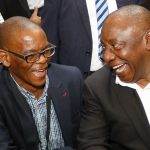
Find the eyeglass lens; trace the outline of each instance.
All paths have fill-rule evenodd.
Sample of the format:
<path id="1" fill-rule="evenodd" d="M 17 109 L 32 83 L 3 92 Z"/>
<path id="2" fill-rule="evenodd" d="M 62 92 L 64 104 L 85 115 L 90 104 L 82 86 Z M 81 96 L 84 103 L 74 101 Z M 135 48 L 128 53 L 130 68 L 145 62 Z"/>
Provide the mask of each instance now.
<path id="1" fill-rule="evenodd" d="M 47 58 L 51 57 L 54 53 L 55 51 L 55 47 L 49 47 L 47 48 L 43 51 L 39 53 L 35 54 L 33 54 L 26 56 L 26 61 L 29 62 L 35 62 L 40 59 L 41 54 L 42 55 L 46 58 Z"/>

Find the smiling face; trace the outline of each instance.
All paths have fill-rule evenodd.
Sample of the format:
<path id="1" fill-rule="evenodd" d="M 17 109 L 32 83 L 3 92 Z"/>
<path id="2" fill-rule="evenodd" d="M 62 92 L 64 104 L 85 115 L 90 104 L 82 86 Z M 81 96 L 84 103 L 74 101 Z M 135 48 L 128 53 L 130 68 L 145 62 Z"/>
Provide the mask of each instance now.
<path id="1" fill-rule="evenodd" d="M 148 66 L 150 66 L 149 59 L 150 61 L 150 53 L 147 49 L 146 51 L 146 42 L 144 38 L 144 34 L 137 26 L 133 24 L 128 24 L 131 22 L 126 18 L 123 19 L 119 17 L 118 19 L 112 18 L 110 16 L 110 19 L 108 18 L 102 30 L 102 35 L 101 33 L 102 38 L 102 42 L 104 50 L 104 54 L 103 58 L 105 63 L 110 65 L 113 68 L 120 79 L 125 82 L 138 82 L 141 80 L 149 78 L 148 75 L 149 77 L 150 70 L 147 70 Z"/>
<path id="2" fill-rule="evenodd" d="M 45 82 L 47 72 L 48 62 L 49 64 L 49 59 L 44 57 L 45 56 L 41 55 L 39 60 L 34 63 L 28 63 L 24 60 L 10 53 L 6 53 L 9 57 L 9 64 L 8 68 L 10 72 L 19 85 L 23 87 L 27 90 L 33 93 L 38 89 L 43 89 Z M 12 43 L 7 46 L 7 49 L 16 53 L 24 55 L 32 53 L 39 52 L 46 47 L 47 47 L 48 43 L 47 39 L 44 32 L 40 29 L 39 28 L 37 29 L 33 29 L 33 31 L 21 31 L 19 34 L 18 32 L 14 38 L 14 42 L 10 42 Z"/>

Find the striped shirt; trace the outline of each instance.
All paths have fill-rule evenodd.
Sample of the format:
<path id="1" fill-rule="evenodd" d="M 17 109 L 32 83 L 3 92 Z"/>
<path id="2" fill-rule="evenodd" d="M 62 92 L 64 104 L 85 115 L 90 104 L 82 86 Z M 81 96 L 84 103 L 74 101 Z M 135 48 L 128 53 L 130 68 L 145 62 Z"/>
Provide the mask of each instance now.
<path id="1" fill-rule="evenodd" d="M 23 88 L 21 87 L 15 82 L 16 83 L 19 90 L 24 96 L 26 98 L 27 102 L 29 105 L 31 109 L 33 116 L 37 129 L 39 136 L 40 142 L 39 146 L 39 150 L 46 150 L 47 141 L 46 138 L 47 120 L 47 113 L 46 100 L 47 92 L 49 84 L 49 79 L 47 75 L 46 79 L 46 83 L 45 86 L 44 91 L 41 97 L 37 100 L 34 95 L 29 92 Z M 58 120 L 54 107 L 52 102 L 51 102 L 50 127 L 49 141 L 48 146 L 49 150 L 54 150 L 52 149 L 64 147 L 64 141 L 62 135 L 62 134 Z M 14 78 L 13 80 L 15 81 Z"/>

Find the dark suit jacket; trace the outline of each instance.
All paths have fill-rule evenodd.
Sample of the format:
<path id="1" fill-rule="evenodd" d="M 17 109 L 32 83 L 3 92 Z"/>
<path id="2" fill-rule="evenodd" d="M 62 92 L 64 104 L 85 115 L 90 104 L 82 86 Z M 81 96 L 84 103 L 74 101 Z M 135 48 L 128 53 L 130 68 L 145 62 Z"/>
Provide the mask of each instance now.
<path id="1" fill-rule="evenodd" d="M 54 56 L 52 61 L 62 64 L 77 66 L 81 71 L 84 77 L 86 77 L 87 76 L 90 69 L 91 60 L 92 52 L 92 38 L 90 25 L 86 2 L 85 0 L 45 0 L 44 8 L 43 17 L 46 17 L 43 20 L 43 27 L 46 32 L 49 41 L 57 45 L 57 51 Z M 139 0 L 124 0 L 127 3 L 123 4 L 120 2 L 121 0 L 117 0 L 117 4 L 118 4 L 120 8 L 122 5 L 125 5 L 133 3 L 138 3 Z"/>
<path id="2" fill-rule="evenodd" d="M 115 75 L 108 66 L 104 66 L 104 67 L 92 75 L 87 79 L 85 83 L 84 96 L 85 103 L 81 120 L 81 125 L 78 138 L 79 142 L 79 150 L 83 149 L 86 150 L 150 150 L 150 126 L 140 99 L 136 91 L 130 88 L 121 86 L 119 84 L 115 84 Z"/>
<path id="3" fill-rule="evenodd" d="M 150 10 L 150 1 L 148 0 L 140 0 L 140 5 L 141 5 L 149 10 Z"/>
<path id="4" fill-rule="evenodd" d="M 13 16 L 19 16 L 30 17 L 31 15 L 31 13 L 28 6 L 27 0 L 0 0 L 0 11 L 4 19 L 5 20 Z"/>
<path id="5" fill-rule="evenodd" d="M 39 142 L 38 134 L 37 131 L 34 120 L 32 115 L 31 110 L 23 95 L 19 92 L 15 84 L 7 70 L 3 68 L 0 72 L 0 131 L 0 150 L 37 150 L 37 146 Z M 73 67 L 56 65 L 57 64 L 52 64 L 49 69 L 48 72 L 50 83 L 48 91 L 48 95 L 47 100 L 50 100 L 50 94 L 51 92 L 52 99 L 54 106 L 58 119 L 64 140 L 66 146 L 70 147 L 74 147 L 76 143 L 76 135 L 78 130 L 80 117 L 81 102 L 82 80 L 81 75 L 78 69 Z M 70 150 L 67 147 L 66 150 Z"/>

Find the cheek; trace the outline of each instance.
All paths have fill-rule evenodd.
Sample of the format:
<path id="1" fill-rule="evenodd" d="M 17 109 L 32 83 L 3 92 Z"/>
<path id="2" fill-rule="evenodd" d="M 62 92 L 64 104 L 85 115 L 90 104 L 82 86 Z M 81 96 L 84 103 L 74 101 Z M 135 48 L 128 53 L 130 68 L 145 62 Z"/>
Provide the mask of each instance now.
<path id="1" fill-rule="evenodd" d="M 125 73 L 123 77 L 122 77 L 124 81 L 130 82 L 134 82 L 138 79 L 140 78 L 141 74 L 143 71 L 143 58 L 141 53 L 138 53 L 138 51 L 135 53 L 129 53 L 125 52 L 123 56 L 124 60 L 125 61 L 127 65 Z"/>
<path id="2" fill-rule="evenodd" d="M 133 81 L 136 74 L 136 67 L 137 67 L 136 65 L 138 61 L 136 57 L 135 58 L 135 53 L 132 53 L 132 51 L 126 48 L 127 49 L 124 49 L 121 51 L 116 55 L 116 59 L 117 61 L 125 64 L 123 68 L 122 67 L 122 71 L 119 72 L 121 73 L 117 73 L 117 74 L 122 81 L 127 82 L 131 82 Z"/>
<path id="3" fill-rule="evenodd" d="M 24 73 L 24 75 L 27 73 L 28 73 L 28 70 L 30 70 L 30 68 L 33 66 L 30 64 L 25 62 L 18 62 L 18 63 L 16 63 L 16 69 L 18 69 L 18 71 L 23 74 Z M 19 68 L 19 69 L 18 68 Z"/>
<path id="4" fill-rule="evenodd" d="M 127 63 L 125 68 L 124 66 L 124 70 L 120 73 L 117 74 L 120 79 L 125 82 L 132 82 L 134 79 L 135 73 L 135 69 L 132 65 L 128 64 Z"/>
<path id="5" fill-rule="evenodd" d="M 16 77 L 21 78 L 27 78 L 29 75 L 29 71 L 31 67 L 31 65 L 30 65 L 25 62 L 16 60 L 14 64 L 13 62 L 10 68 L 10 71 L 14 73 L 12 74 L 15 74 Z"/>

